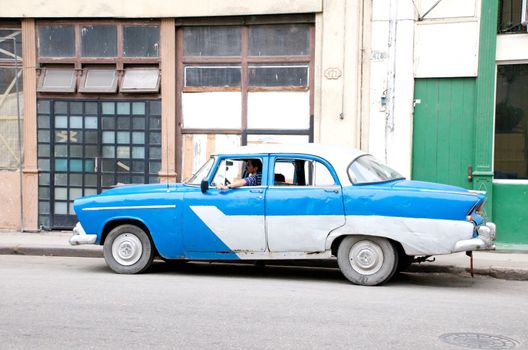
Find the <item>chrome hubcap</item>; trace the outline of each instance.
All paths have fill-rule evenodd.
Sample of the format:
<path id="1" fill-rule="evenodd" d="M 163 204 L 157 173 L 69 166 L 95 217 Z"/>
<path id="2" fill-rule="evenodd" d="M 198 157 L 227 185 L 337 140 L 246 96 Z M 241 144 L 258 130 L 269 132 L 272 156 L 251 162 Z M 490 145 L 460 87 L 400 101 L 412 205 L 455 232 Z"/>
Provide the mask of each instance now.
<path id="1" fill-rule="evenodd" d="M 123 233 L 117 237 L 114 241 L 112 245 L 112 254 L 114 258 L 118 263 L 122 265 L 129 266 L 135 264 L 141 258 L 142 252 L 142 246 L 141 242 L 138 237 L 133 234 L 129 233 Z"/>
<path id="2" fill-rule="evenodd" d="M 383 264 L 383 252 L 380 246 L 374 242 L 367 240 L 363 240 L 355 243 L 350 250 L 349 256 L 349 260 L 352 267 L 355 271 L 364 275 L 371 275 L 379 271 Z"/>

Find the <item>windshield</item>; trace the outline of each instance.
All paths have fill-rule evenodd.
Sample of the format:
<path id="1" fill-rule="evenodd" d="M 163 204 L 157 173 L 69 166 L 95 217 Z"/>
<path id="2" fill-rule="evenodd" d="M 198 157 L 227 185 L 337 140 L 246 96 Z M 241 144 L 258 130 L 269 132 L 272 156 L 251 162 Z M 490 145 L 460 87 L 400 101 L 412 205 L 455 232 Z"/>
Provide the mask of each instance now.
<path id="1" fill-rule="evenodd" d="M 370 155 L 365 155 L 359 157 L 351 163 L 348 169 L 348 173 L 350 180 L 353 184 L 359 184 L 381 182 L 388 181 L 405 178 L 400 174 L 386 165 L 385 165 Z"/>
<path id="2" fill-rule="evenodd" d="M 185 182 L 185 184 L 192 185 L 200 185 L 201 181 L 205 178 L 207 178 L 214 163 L 214 159 L 212 156 L 190 179 Z"/>

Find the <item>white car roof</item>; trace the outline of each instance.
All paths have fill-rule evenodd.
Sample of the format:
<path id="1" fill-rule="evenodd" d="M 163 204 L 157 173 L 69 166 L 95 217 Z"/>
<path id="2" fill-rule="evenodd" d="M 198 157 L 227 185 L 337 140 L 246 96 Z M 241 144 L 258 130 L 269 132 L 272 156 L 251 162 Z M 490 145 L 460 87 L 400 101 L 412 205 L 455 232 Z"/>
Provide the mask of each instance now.
<path id="1" fill-rule="evenodd" d="M 310 143 L 308 144 L 261 144 L 222 149 L 214 155 L 225 155 L 266 154 L 270 153 L 277 154 L 303 154 L 317 156 L 326 160 L 333 166 L 337 174 L 342 185 L 351 185 L 347 172 L 348 165 L 356 158 L 367 153 L 349 146 Z"/>

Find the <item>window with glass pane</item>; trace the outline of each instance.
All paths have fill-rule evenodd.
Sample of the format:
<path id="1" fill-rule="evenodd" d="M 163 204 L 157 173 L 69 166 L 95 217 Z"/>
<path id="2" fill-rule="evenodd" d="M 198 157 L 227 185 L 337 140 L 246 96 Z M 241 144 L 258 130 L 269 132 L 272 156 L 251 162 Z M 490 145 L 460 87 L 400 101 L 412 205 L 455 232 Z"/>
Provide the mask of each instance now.
<path id="1" fill-rule="evenodd" d="M 20 28 L 0 28 L 0 63 L 4 60 L 9 62 L 13 62 L 15 51 L 20 61 L 21 60 L 22 54 L 22 37 Z"/>
<path id="2" fill-rule="evenodd" d="M 210 65 L 208 66 L 186 66 L 184 70 L 184 82 L 186 87 L 233 87 L 240 86 L 241 76 L 241 70 L 240 66 L 230 66 Z"/>
<path id="3" fill-rule="evenodd" d="M 528 64 L 520 64 L 516 65 L 499 65 L 497 71 L 496 107 L 495 114 L 495 141 L 494 164 L 494 177 L 497 179 L 528 179 L 528 101 L 526 97 L 528 94 Z"/>
<path id="4" fill-rule="evenodd" d="M 309 55 L 310 51 L 309 38 L 309 26 L 306 24 L 290 24 L 284 25 L 256 25 L 250 27 L 249 38 L 249 56 L 303 55 Z"/>
<path id="5" fill-rule="evenodd" d="M 48 68 L 42 70 L 39 79 L 39 85 L 37 90 L 41 92 L 75 92 L 76 82 L 75 72 L 73 68 Z"/>
<path id="6" fill-rule="evenodd" d="M 112 93 L 116 92 L 117 88 L 117 74 L 116 70 L 112 69 L 101 69 L 92 68 L 84 70 L 83 75 L 79 89 L 80 92 L 99 92 Z"/>
<path id="7" fill-rule="evenodd" d="M 522 24 L 522 20 L 523 0 L 499 0 L 499 15 L 498 32 L 499 34 L 510 33 L 527 33 L 527 28 L 526 24 Z"/>
<path id="8" fill-rule="evenodd" d="M 73 25 L 38 25 L 38 49 L 40 57 L 71 57 L 75 56 L 75 33 Z"/>
<path id="9" fill-rule="evenodd" d="M 159 87 L 160 79 L 159 69 L 155 68 L 129 68 L 125 70 L 125 71 L 121 85 L 120 91 L 129 93 L 132 92 L 155 92 L 159 91 Z"/>
<path id="10" fill-rule="evenodd" d="M 115 25 L 90 25 L 90 26 L 81 26 L 81 57 L 115 57 L 117 54 L 117 30 Z"/>
<path id="11" fill-rule="evenodd" d="M 184 28 L 184 56 L 239 56 L 241 53 L 241 29 L 237 26 L 204 26 L 202 27 L 188 27 Z"/>
<path id="12" fill-rule="evenodd" d="M 276 86 L 289 86 L 304 87 L 308 86 L 308 64 L 302 65 L 249 65 L 249 82 L 250 86 L 267 86 L 271 87 Z"/>
<path id="13" fill-rule="evenodd" d="M 159 49 L 160 33 L 159 26 L 124 26 L 123 33 L 123 56 L 128 57 L 159 57 Z"/>

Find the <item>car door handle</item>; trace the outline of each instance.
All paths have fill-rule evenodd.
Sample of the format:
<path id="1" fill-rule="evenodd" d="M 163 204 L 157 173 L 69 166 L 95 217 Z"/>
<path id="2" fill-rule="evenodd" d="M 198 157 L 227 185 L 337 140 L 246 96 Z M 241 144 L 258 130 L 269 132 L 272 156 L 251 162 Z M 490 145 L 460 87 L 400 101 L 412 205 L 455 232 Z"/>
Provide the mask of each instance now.
<path id="1" fill-rule="evenodd" d="M 251 189 L 250 192 L 253 193 L 263 193 L 263 190 L 261 189 Z"/>
<path id="2" fill-rule="evenodd" d="M 323 190 L 326 192 L 330 192 L 339 193 L 339 189 L 337 188 L 328 188 Z"/>

